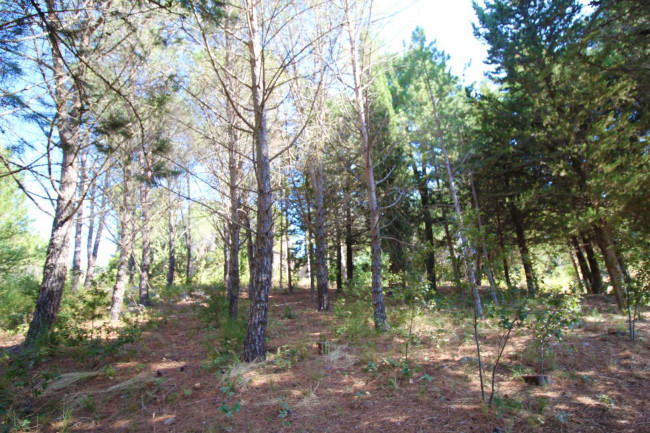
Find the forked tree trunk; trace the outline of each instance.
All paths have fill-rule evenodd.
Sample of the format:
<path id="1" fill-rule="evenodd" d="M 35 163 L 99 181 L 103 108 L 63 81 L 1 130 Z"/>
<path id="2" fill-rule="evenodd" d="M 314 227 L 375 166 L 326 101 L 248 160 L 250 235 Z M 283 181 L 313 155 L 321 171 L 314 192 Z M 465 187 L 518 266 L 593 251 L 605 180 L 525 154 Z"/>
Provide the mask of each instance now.
<path id="1" fill-rule="evenodd" d="M 267 138 L 267 123 L 263 84 L 263 74 L 261 50 L 262 44 L 259 28 L 257 13 L 257 4 L 252 0 L 245 0 L 245 13 L 247 21 L 250 39 L 248 45 L 251 70 L 251 83 L 254 119 L 254 139 L 256 155 L 257 205 L 257 224 L 255 284 L 250 306 L 250 311 L 246 335 L 244 342 L 244 359 L 247 363 L 259 359 L 265 360 L 266 346 L 266 332 L 268 316 L 268 301 L 272 280 L 273 244 L 274 237 L 273 216 L 273 199 L 272 195 L 269 150 Z"/>
<path id="2" fill-rule="evenodd" d="M 131 171 L 128 165 L 124 167 L 124 176 L 122 196 L 122 202 L 118 210 L 121 231 L 119 244 L 120 254 L 117 266 L 117 275 L 115 284 L 113 290 L 110 312 L 111 321 L 119 320 L 122 309 L 127 282 L 128 261 L 131 254 L 132 232 L 133 228 L 130 185 Z"/>
<path id="3" fill-rule="evenodd" d="M 352 23 L 349 2 L 345 0 L 345 8 L 346 22 L 350 45 L 350 55 L 355 95 L 354 99 L 357 119 L 357 124 L 364 162 L 364 169 L 367 191 L 367 204 L 370 220 L 371 256 L 373 315 L 375 328 L 385 332 L 388 328 L 383 295 L 382 284 L 381 240 L 380 225 L 381 210 L 378 205 L 376 191 L 376 185 L 374 175 L 374 166 L 371 153 L 371 145 L 367 127 L 365 97 L 361 75 L 361 66 L 358 60 L 358 51 L 356 45 L 357 39 L 352 27 Z"/>
<path id="4" fill-rule="evenodd" d="M 449 227 L 449 222 L 447 218 L 447 209 L 443 203 L 442 210 L 442 219 L 445 235 L 445 239 L 450 259 L 451 259 L 454 282 L 457 288 L 459 295 L 462 295 L 461 275 L 460 268 L 453 243 L 453 239 Z M 435 179 L 438 190 L 441 190 L 440 180 L 436 169 L 436 174 Z"/>
<path id="5" fill-rule="evenodd" d="M 327 276 L 326 251 L 324 220 L 323 189 L 323 167 L 321 161 L 311 161 L 309 168 L 314 195 L 315 216 L 313 225 L 314 227 L 316 248 L 315 253 L 315 264 L 318 300 L 318 311 L 326 311 L 330 310 L 329 294 Z"/>

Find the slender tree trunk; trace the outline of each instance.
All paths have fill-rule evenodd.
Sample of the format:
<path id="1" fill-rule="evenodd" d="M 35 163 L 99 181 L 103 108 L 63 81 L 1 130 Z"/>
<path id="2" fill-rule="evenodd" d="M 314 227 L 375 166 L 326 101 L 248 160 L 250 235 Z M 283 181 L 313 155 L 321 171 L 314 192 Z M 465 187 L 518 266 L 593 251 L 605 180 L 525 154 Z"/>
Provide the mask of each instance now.
<path id="1" fill-rule="evenodd" d="M 93 242 L 94 237 L 95 223 L 96 193 L 97 195 L 97 184 L 94 182 L 89 191 L 89 214 L 88 221 L 89 219 L 86 247 L 87 264 L 86 271 L 86 277 L 84 281 L 84 287 L 89 287 L 85 285 L 87 281 L 87 276 L 90 271 Z"/>
<path id="2" fill-rule="evenodd" d="M 571 243 L 575 252 L 578 263 L 579 268 L 582 276 L 581 280 L 586 287 L 588 292 L 596 293 L 593 289 L 592 282 L 593 282 L 590 271 L 582 251 L 577 237 L 572 235 L 571 239 Z"/>
<path id="3" fill-rule="evenodd" d="M 443 226 L 445 234 L 445 239 L 452 265 L 452 267 L 454 282 L 460 295 L 462 295 L 461 275 L 460 268 L 453 244 L 453 241 L 449 227 L 449 222 L 447 218 L 447 209 L 443 203 L 442 210 L 442 218 Z M 439 177 L 436 173 L 435 179 L 438 190 L 441 190 L 441 186 Z"/>
<path id="4" fill-rule="evenodd" d="M 71 290 L 74 294 L 78 291 L 82 275 L 81 264 L 82 257 L 81 256 L 82 244 L 83 220 L 84 208 L 82 198 L 85 192 L 86 182 L 85 157 L 83 151 L 80 160 L 80 170 L 77 196 L 78 196 L 76 217 L 75 228 L 74 247 L 72 271 L 72 277 Z"/>
<path id="5" fill-rule="evenodd" d="M 510 277 L 509 267 L 507 257 L 507 252 L 505 247 L 505 243 L 501 221 L 501 207 L 499 203 L 497 206 L 498 208 L 496 218 L 497 216 L 497 232 L 499 241 L 499 245 L 501 252 L 504 275 L 505 282 L 508 288 L 512 288 L 512 283 Z"/>
<path id="6" fill-rule="evenodd" d="M 454 178 L 444 138 L 443 132 L 437 107 L 429 78 L 427 73 L 427 83 L 435 119 L 438 138 L 443 154 L 449 182 L 450 191 L 454 204 L 461 243 L 462 245 L 466 272 L 474 299 L 474 309 L 476 316 L 481 317 L 483 314 L 481 301 L 473 265 L 468 243 L 463 222 L 462 215 L 455 186 Z"/>
<path id="7" fill-rule="evenodd" d="M 346 218 L 345 235 L 346 257 L 346 280 L 348 284 L 353 280 L 354 274 L 353 251 L 352 217 L 351 213 L 350 200 L 349 193 L 344 204 L 345 208 Z"/>
<path id="8" fill-rule="evenodd" d="M 175 249 L 176 227 L 174 203 L 172 192 L 172 184 L 170 179 L 168 185 L 168 200 L 169 204 L 168 215 L 168 235 L 169 233 L 168 241 L 168 269 L 166 283 L 166 287 L 168 288 L 172 287 L 174 280 L 176 261 Z"/>
<path id="9" fill-rule="evenodd" d="M 435 263 L 435 244 L 433 232 L 433 223 L 431 215 L 430 202 L 430 195 L 427 183 L 426 162 L 422 162 L 422 174 L 421 176 L 414 161 L 412 166 L 418 187 L 421 200 L 422 213 L 424 224 L 424 236 L 427 250 L 425 263 L 425 267 L 429 284 L 429 288 L 437 292 L 437 287 Z"/>
<path id="10" fill-rule="evenodd" d="M 338 294 L 343 294 L 343 286 L 342 263 L 342 241 L 340 224 L 337 217 L 337 221 L 335 221 L 335 232 L 336 264 L 336 285 Z"/>
<path id="11" fill-rule="evenodd" d="M 577 279 L 579 288 L 582 293 L 589 293 L 589 290 L 585 287 L 586 281 L 581 278 L 581 275 L 578 269 L 578 266 L 574 257 L 570 241 L 567 244 L 569 257 Z"/>
<path id="12" fill-rule="evenodd" d="M 115 284 L 113 290 L 110 312 L 111 321 L 115 321 L 119 320 L 122 309 L 127 280 L 128 263 L 131 252 L 132 232 L 132 216 L 130 183 L 131 175 L 131 170 L 127 163 L 124 169 L 124 176 L 121 207 L 118 210 L 121 231 L 119 244 L 120 254 L 117 266 L 117 275 Z"/>
<path id="13" fill-rule="evenodd" d="M 107 192 L 109 185 L 109 180 L 108 175 L 106 175 L 103 183 L 102 192 L 102 197 L 101 206 L 99 210 L 99 217 L 97 229 L 92 249 L 92 253 L 89 253 L 86 276 L 84 285 L 86 288 L 90 287 L 93 281 L 96 270 L 95 264 L 97 259 L 101 240 L 105 223 L 106 210 Z"/>
<path id="14" fill-rule="evenodd" d="M 479 241 L 485 262 L 485 269 L 490 285 L 490 295 L 495 305 L 498 305 L 498 301 L 496 293 L 496 287 L 485 240 L 485 232 L 484 234 L 478 197 L 473 179 L 470 173 L 471 181 L 471 188 L 477 214 L 477 220 L 479 232 Z"/>
<path id="15" fill-rule="evenodd" d="M 374 166 L 371 153 L 371 145 L 367 128 L 365 99 L 361 77 L 361 66 L 358 61 L 358 53 L 356 45 L 356 37 L 353 31 L 349 3 L 345 0 L 346 24 L 350 42 L 351 63 L 355 96 L 357 123 L 364 161 L 364 170 L 367 189 L 367 203 L 370 219 L 372 289 L 373 313 L 375 328 L 385 332 L 388 328 L 382 286 L 381 238 L 380 227 L 380 221 L 381 211 L 378 205 L 376 191 L 376 185 L 374 175 Z"/>
<path id="16" fill-rule="evenodd" d="M 268 299 L 272 281 L 273 243 L 274 238 L 273 215 L 273 199 L 271 187 L 271 172 L 267 134 L 267 123 L 264 97 L 262 60 L 261 51 L 262 42 L 259 32 L 256 4 L 251 0 L 245 0 L 247 19 L 250 39 L 249 44 L 249 58 L 251 69 L 253 111 L 255 120 L 254 125 L 254 140 L 256 153 L 257 205 L 257 224 L 255 286 L 253 296 L 251 300 L 247 331 L 244 343 L 244 361 L 249 362 L 259 359 L 265 359 L 266 347 L 266 332 L 268 312 Z"/>
<path id="17" fill-rule="evenodd" d="M 323 190 L 323 167 L 321 161 L 311 161 L 309 168 L 313 187 L 315 212 L 314 226 L 316 246 L 315 255 L 315 262 L 318 298 L 318 311 L 328 311 L 330 308 L 328 283 L 327 276 L 326 249 L 324 219 Z"/>
<path id="18" fill-rule="evenodd" d="M 515 230 L 517 242 L 519 248 L 526 279 L 527 287 L 529 296 L 535 296 L 536 286 L 536 282 L 531 257 L 528 248 L 523 223 L 523 219 L 519 210 L 513 201 L 509 201 L 508 204 L 513 223 Z"/>
<path id="19" fill-rule="evenodd" d="M 229 250 L 228 273 L 227 288 L 229 300 L 229 315 L 231 320 L 236 320 L 238 312 L 238 303 L 240 287 L 239 262 L 240 229 L 239 212 L 240 203 L 238 187 L 238 170 L 239 164 L 235 148 L 236 140 L 234 129 L 232 125 L 228 127 L 230 131 L 229 166 L 229 193 L 230 199 L 229 244 L 230 252 Z"/>
<path id="20" fill-rule="evenodd" d="M 280 224 L 278 236 L 280 241 L 279 244 L 280 249 L 279 256 L 279 287 L 282 291 L 284 281 L 283 277 L 284 269 L 283 271 L 284 261 L 284 250 L 283 239 L 284 235 L 283 220 L 281 214 L 279 224 Z"/>
<path id="21" fill-rule="evenodd" d="M 312 228 L 311 206 L 307 203 L 307 217 L 308 221 L 307 226 L 307 243 L 308 251 L 307 255 L 309 276 L 310 280 L 310 301 L 313 303 L 315 300 L 315 285 L 314 258 L 312 240 Z"/>
<path id="22" fill-rule="evenodd" d="M 591 286 L 594 293 L 598 294 L 602 292 L 602 279 L 599 265 L 594 251 L 592 245 L 592 241 L 587 236 L 583 234 L 582 236 L 583 244 L 590 270 L 589 274 Z"/>
<path id="23" fill-rule="evenodd" d="M 149 279 L 151 259 L 150 226 L 150 188 L 151 174 L 149 169 L 147 169 L 147 176 L 141 187 L 141 202 L 142 224 L 142 256 L 140 264 L 139 295 L 139 301 L 141 305 L 149 305 L 150 300 L 149 295 Z"/>
<path id="24" fill-rule="evenodd" d="M 228 287 L 228 274 L 230 267 L 230 236 L 229 225 L 224 221 L 223 230 L 223 251 L 224 257 L 223 268 L 224 282 L 224 286 Z"/>
<path id="25" fill-rule="evenodd" d="M 291 257 L 290 236 L 289 225 L 290 227 L 289 218 L 289 202 L 287 198 L 285 208 L 285 232 L 287 252 L 287 271 L 288 287 L 288 291 L 291 295 L 293 292 L 292 271 L 291 266 Z"/>
<path id="26" fill-rule="evenodd" d="M 625 306 L 625 279 L 623 270 L 616 254 L 615 248 L 609 227 L 605 221 L 601 219 L 598 223 L 594 224 L 594 231 L 598 245 L 603 255 L 607 270 L 612 284 L 618 307 L 622 311 Z"/>
<path id="27" fill-rule="evenodd" d="M 187 254 L 186 265 L 186 284 L 189 288 L 191 287 L 193 271 L 192 266 L 192 255 L 193 251 L 192 244 L 192 226 L 191 213 L 192 209 L 191 192 L 191 180 L 189 170 L 186 174 L 187 188 L 187 209 L 186 226 L 185 237 Z"/>
<path id="28" fill-rule="evenodd" d="M 253 238 L 253 234 L 251 226 L 250 219 L 247 212 L 245 215 L 246 220 L 247 240 L 247 250 L 249 269 L 249 285 L 248 289 L 249 299 L 253 299 L 253 290 L 255 278 L 255 248 Z"/>

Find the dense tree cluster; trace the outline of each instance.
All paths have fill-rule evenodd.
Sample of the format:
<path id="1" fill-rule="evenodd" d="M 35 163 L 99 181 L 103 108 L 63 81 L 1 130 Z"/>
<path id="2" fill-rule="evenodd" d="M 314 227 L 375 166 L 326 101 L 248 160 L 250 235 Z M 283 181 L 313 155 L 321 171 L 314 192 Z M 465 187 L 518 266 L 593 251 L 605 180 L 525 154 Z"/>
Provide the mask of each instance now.
<path id="1" fill-rule="evenodd" d="M 569 289 L 569 274 L 583 291 L 597 294 L 612 290 L 619 308 L 628 312 L 632 337 L 638 309 L 648 299 L 650 154 L 648 146 L 648 83 L 650 14 L 644 2 L 603 0 L 587 6 L 577 0 L 489 1 L 476 5 L 475 34 L 489 46 L 490 81 L 469 89 L 448 71 L 447 57 L 416 28 L 405 52 L 388 55 L 377 46 L 371 4 L 350 1 L 126 2 L 59 0 L 30 1 L 10 0 L 0 10 L 0 132 L 3 138 L 0 175 L 0 275 L 11 275 L 40 257 L 26 231 L 25 199 L 52 215 L 53 221 L 25 346 L 36 346 L 54 330 L 63 293 L 89 289 L 103 272 L 112 289 L 110 319 L 119 321 L 126 298 L 146 306 L 161 289 L 223 284 L 228 294 L 230 319 L 236 320 L 243 282 L 250 302 L 243 356 L 246 362 L 265 357 L 269 291 L 274 283 L 291 291 L 300 277 L 308 273 L 315 307 L 325 312 L 331 308 L 330 282 L 340 294 L 351 293 L 372 299 L 374 324 L 379 331 L 389 328 L 384 297 L 402 295 L 431 300 L 448 289 L 470 299 L 479 318 L 486 302 L 497 305 L 520 288 L 531 298 L 560 281 Z M 116 256 L 107 269 L 97 269 L 97 260 L 108 236 L 117 246 Z"/>

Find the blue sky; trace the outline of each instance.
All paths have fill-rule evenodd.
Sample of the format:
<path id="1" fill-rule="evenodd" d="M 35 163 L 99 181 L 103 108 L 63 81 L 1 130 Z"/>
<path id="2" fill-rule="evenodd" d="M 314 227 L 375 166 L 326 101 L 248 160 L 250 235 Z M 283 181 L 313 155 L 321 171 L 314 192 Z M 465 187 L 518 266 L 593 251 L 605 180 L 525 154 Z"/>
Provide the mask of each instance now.
<path id="1" fill-rule="evenodd" d="M 472 23 L 476 20 L 471 0 L 375 0 L 374 7 L 378 16 L 385 17 L 380 24 L 380 36 L 390 52 L 399 52 L 409 41 L 413 30 L 418 26 L 423 28 L 428 41 L 436 41 L 436 46 L 450 55 L 449 64 L 454 75 L 462 76 L 465 71 L 465 83 L 480 82 L 488 68 L 484 63 L 487 53 L 487 48 L 473 36 Z"/>

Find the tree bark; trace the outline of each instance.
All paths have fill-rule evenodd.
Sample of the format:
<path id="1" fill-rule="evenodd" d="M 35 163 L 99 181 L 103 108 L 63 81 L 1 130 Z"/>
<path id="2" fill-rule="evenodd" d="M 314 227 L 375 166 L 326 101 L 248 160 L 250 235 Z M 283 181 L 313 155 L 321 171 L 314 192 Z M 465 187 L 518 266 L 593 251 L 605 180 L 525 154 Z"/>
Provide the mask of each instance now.
<path id="1" fill-rule="evenodd" d="M 370 218 L 371 253 L 372 291 L 373 307 L 373 316 L 376 330 L 386 331 L 388 327 L 383 296 L 382 283 L 381 240 L 380 223 L 381 210 L 378 205 L 376 191 L 376 185 L 374 175 L 374 168 L 366 120 L 366 112 L 365 99 L 361 77 L 361 71 L 358 59 L 358 52 L 356 46 L 356 37 L 353 31 L 349 3 L 345 0 L 345 6 L 346 24 L 350 42 L 351 63 L 355 96 L 357 124 L 364 162 L 364 171 L 367 189 L 367 205 Z"/>
<path id="2" fill-rule="evenodd" d="M 120 252 L 117 267 L 117 276 L 113 291 L 110 312 L 111 321 L 115 321 L 119 320 L 122 309 L 127 282 L 128 261 L 131 254 L 132 233 L 133 227 L 132 221 L 131 194 L 130 188 L 131 170 L 127 162 L 124 169 L 124 176 L 121 207 L 118 209 L 121 231 L 119 244 Z"/>
<path id="3" fill-rule="evenodd" d="M 84 285 L 87 288 L 91 286 L 93 281 L 96 270 L 95 264 L 97 259 L 105 222 L 106 210 L 107 192 L 109 185 L 109 180 L 108 175 L 105 175 L 102 190 L 102 197 L 101 206 L 99 210 L 99 218 L 95 237 L 92 248 L 92 254 L 89 249 L 87 270 Z M 90 248 L 90 237 L 89 239 L 88 245 Z"/>
<path id="4" fill-rule="evenodd" d="M 455 186 L 454 177 L 451 167 L 451 165 L 446 146 L 437 106 L 431 86 L 429 78 L 427 73 L 427 84 L 434 114 L 438 138 L 443 154 L 449 182 L 450 191 L 454 204 L 461 243 L 462 245 L 466 272 L 473 296 L 474 300 L 474 309 L 476 316 L 481 317 L 483 314 L 482 306 L 471 255 L 463 221 L 461 211 Z M 427 72 L 425 65 L 425 73 Z"/>
<path id="5" fill-rule="evenodd" d="M 85 192 L 86 182 L 85 156 L 83 153 L 80 157 L 80 166 L 79 181 L 77 191 L 78 199 L 75 226 L 74 249 L 73 256 L 72 275 L 71 292 L 75 293 L 78 291 L 82 276 L 81 263 L 82 238 L 83 226 L 83 220 L 84 208 L 82 198 Z"/>
<path id="6" fill-rule="evenodd" d="M 191 216 L 192 205 L 191 194 L 191 180 L 189 170 L 186 174 L 187 188 L 187 209 L 186 226 L 185 237 L 187 254 L 186 265 L 186 284 L 191 291 L 192 276 L 193 274 L 192 263 L 192 232 L 191 227 L 192 223 Z"/>
<path id="7" fill-rule="evenodd" d="M 336 259 L 336 282 L 337 294 L 343 294 L 343 286 L 342 263 L 342 246 L 341 231 L 340 224 L 338 218 L 335 222 L 335 237 Z"/>
<path id="8" fill-rule="evenodd" d="M 512 283 L 510 277 L 509 267 L 507 257 L 507 252 L 505 247 L 505 243 L 501 221 L 501 205 L 497 203 L 497 232 L 499 241 L 499 245 L 501 252 L 504 275 L 505 282 L 508 288 L 512 288 Z"/>
<path id="9" fill-rule="evenodd" d="M 536 281 L 535 277 L 530 253 L 529 252 L 525 235 L 523 219 L 519 210 L 513 201 L 509 201 L 508 204 L 515 231 L 518 247 L 520 251 L 521 258 L 524 269 L 526 279 L 528 294 L 533 297 L 535 296 L 536 288 Z"/>
<path id="10" fill-rule="evenodd" d="M 238 312 L 238 303 L 240 287 L 239 262 L 240 229 L 239 212 L 240 203 L 238 187 L 238 169 L 239 165 L 235 145 L 235 133 L 232 124 L 228 126 L 230 138 L 229 149 L 229 192 L 230 202 L 229 239 L 229 252 L 228 271 L 227 288 L 229 300 L 229 316 L 231 320 L 236 320 Z"/>
<path id="11" fill-rule="evenodd" d="M 139 302 L 143 305 L 149 305 L 150 301 L 149 294 L 149 279 L 151 259 L 150 224 L 150 186 L 151 176 L 150 169 L 146 170 L 146 178 L 141 187 L 141 202 L 142 224 L 142 255 L 140 264 L 139 287 Z"/>
<path id="12" fill-rule="evenodd" d="M 287 249 L 287 271 L 288 287 L 288 291 L 291 295 L 293 292 L 292 272 L 291 267 L 291 251 L 290 244 L 289 221 L 289 212 L 288 207 L 289 203 L 286 199 L 285 212 L 285 233 Z"/>
<path id="13" fill-rule="evenodd" d="M 625 279 L 623 270 L 617 257 L 613 240 L 609 227 L 602 218 L 598 223 L 594 224 L 594 231 L 598 245 L 603 255 L 606 266 L 611 282 L 619 309 L 622 311 L 625 306 Z"/>
<path id="14" fill-rule="evenodd" d="M 310 302 L 314 303 L 315 299 L 315 284 L 314 259 L 312 239 L 312 223 L 311 210 L 311 206 L 308 202 L 307 207 L 307 232 L 306 230 L 308 252 L 307 253 L 308 267 L 310 282 Z"/>
<path id="15" fill-rule="evenodd" d="M 577 236 L 572 236 L 571 241 L 577 260 L 579 269 L 582 276 L 581 280 L 586 287 L 588 292 L 595 293 L 593 289 L 592 282 L 593 282 L 590 271 L 580 246 Z"/>
<path id="16" fill-rule="evenodd" d="M 422 172 L 421 176 L 414 161 L 412 167 L 416 179 L 417 185 L 421 200 L 422 214 L 424 225 L 424 236 L 427 250 L 425 263 L 425 267 L 427 274 L 427 279 L 429 283 L 429 288 L 437 292 L 437 287 L 435 263 L 435 244 L 433 232 L 433 224 L 430 206 L 431 206 L 429 189 L 427 183 L 426 162 L 422 161 Z"/>
<path id="17" fill-rule="evenodd" d="M 168 203 L 169 207 L 168 212 L 168 268 L 166 282 L 166 288 L 171 288 L 174 282 L 176 261 L 175 248 L 176 227 L 175 214 L 174 209 L 175 205 L 172 192 L 172 184 L 170 179 L 168 182 Z"/>
<path id="18" fill-rule="evenodd" d="M 323 188 L 323 167 L 321 161 L 311 161 L 309 167 L 314 195 L 315 219 L 314 217 L 315 247 L 315 262 L 318 300 L 318 311 L 328 311 L 330 308 L 328 282 L 327 278 L 326 247 L 324 221 Z"/>
<path id="19" fill-rule="evenodd" d="M 498 305 L 498 301 L 496 293 L 496 286 L 485 240 L 485 232 L 484 234 L 478 197 L 472 175 L 470 174 L 471 179 L 470 180 L 472 193 L 477 214 L 477 221 L 479 233 L 479 241 L 485 262 L 485 269 L 490 286 L 490 293 L 492 300 L 495 305 Z"/>
<path id="20" fill-rule="evenodd" d="M 59 313 L 61 299 L 67 274 L 67 263 L 71 231 L 75 212 L 75 192 L 77 188 L 78 174 L 79 127 L 81 120 L 81 96 L 78 89 L 68 89 L 67 84 L 69 78 L 56 32 L 61 31 L 53 0 L 47 0 L 47 18 L 52 29 L 47 35 L 52 55 L 52 63 L 54 82 L 54 100 L 57 114 L 55 118 L 62 155 L 60 178 L 51 235 L 49 241 L 41 283 L 33 317 L 24 344 L 25 348 L 38 345 L 50 333 Z"/>
<path id="21" fill-rule="evenodd" d="M 583 234 L 582 236 L 583 244 L 590 270 L 589 275 L 592 289 L 594 293 L 598 294 L 602 292 L 602 279 L 599 265 L 594 251 L 592 246 L 592 242 L 590 238 Z"/>
<path id="22" fill-rule="evenodd" d="M 581 275 L 579 271 L 578 266 L 574 257 L 573 250 L 570 240 L 567 243 L 569 257 L 577 279 L 579 288 L 582 293 L 588 293 L 591 291 L 585 287 L 586 283 L 582 277 L 581 279 Z"/>
<path id="23" fill-rule="evenodd" d="M 250 219 L 247 212 L 245 215 L 246 220 L 247 240 L 247 250 L 249 269 L 249 285 L 248 289 L 249 299 L 253 299 L 253 290 L 255 278 L 255 248 L 253 238 L 253 234 L 251 226 Z"/>
<path id="24" fill-rule="evenodd" d="M 245 0 L 245 11 L 250 37 L 248 45 L 251 71 L 251 83 L 254 119 L 254 139 L 256 155 L 257 203 L 257 224 L 255 286 L 253 296 L 251 300 L 247 331 L 244 343 L 244 361 L 249 362 L 259 359 L 264 360 L 266 351 L 266 332 L 268 316 L 268 299 L 272 281 L 273 243 L 274 238 L 273 215 L 273 199 L 271 187 L 271 180 L 269 150 L 267 136 L 267 127 L 266 110 L 264 96 L 262 58 L 261 50 L 262 42 L 260 37 L 256 3 L 252 0 Z"/>
<path id="25" fill-rule="evenodd" d="M 344 204 L 345 208 L 346 218 L 345 235 L 346 257 L 346 280 L 348 284 L 353 280 L 354 274 L 353 251 L 353 243 L 354 243 L 352 231 L 352 220 L 351 205 L 350 200 L 349 193 L 345 192 L 347 196 Z"/>

